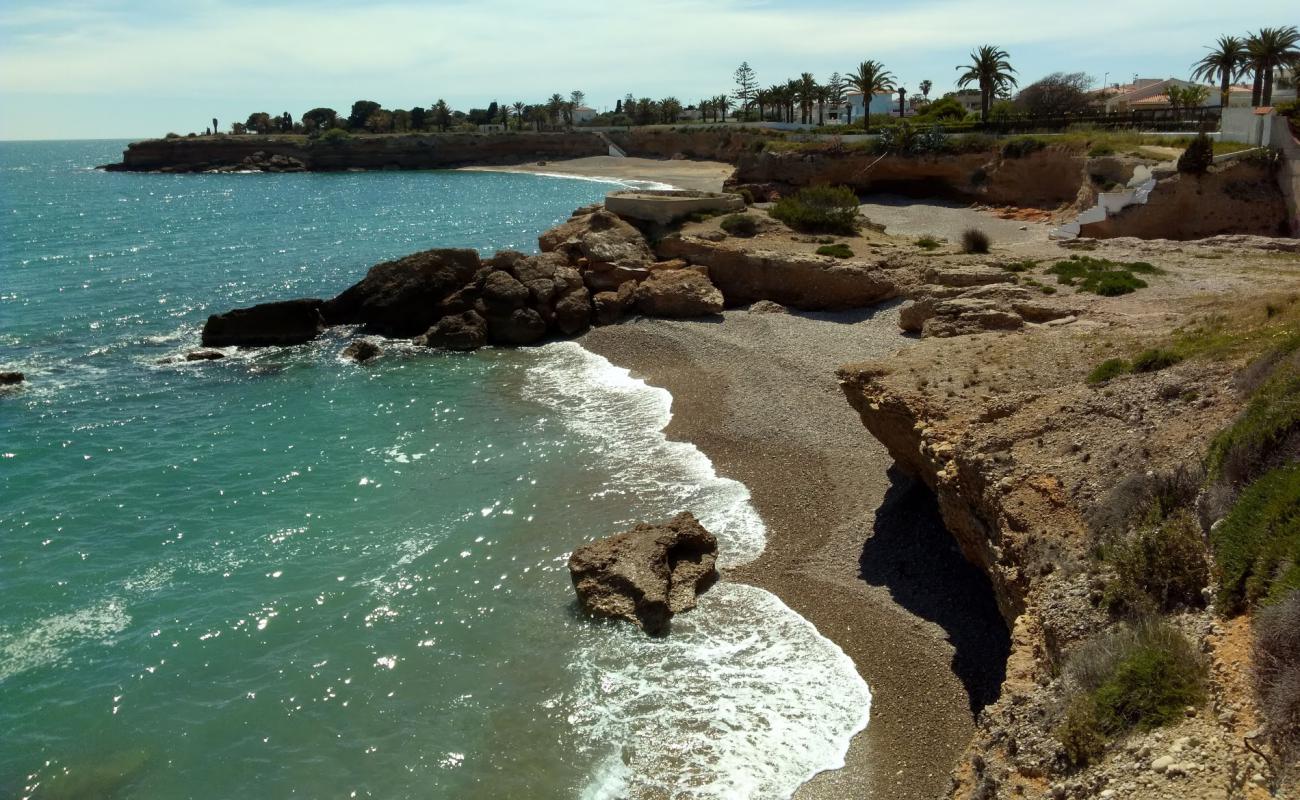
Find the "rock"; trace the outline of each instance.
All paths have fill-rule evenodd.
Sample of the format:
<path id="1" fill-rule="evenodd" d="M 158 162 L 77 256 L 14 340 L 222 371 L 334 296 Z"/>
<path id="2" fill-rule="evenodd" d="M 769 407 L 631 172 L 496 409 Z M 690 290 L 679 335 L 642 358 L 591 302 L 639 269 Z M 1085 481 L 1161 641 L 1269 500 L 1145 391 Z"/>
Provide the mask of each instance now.
<path id="1" fill-rule="evenodd" d="M 363 324 L 367 330 L 388 336 L 408 338 L 420 335 L 435 325 L 445 313 L 457 313 L 439 305 L 465 287 L 480 270 L 481 264 L 476 251 L 465 249 L 443 249 L 425 251 L 373 266 L 362 280 L 322 306 L 321 312 L 327 324 Z"/>
<path id="2" fill-rule="evenodd" d="M 715 244 L 700 236 L 667 236 L 658 243 L 657 252 L 664 259 L 681 258 L 692 264 L 707 266 L 710 281 L 723 293 L 726 303 L 732 305 L 748 304 L 760 300 L 771 300 L 792 308 L 807 310 L 839 310 L 869 306 L 896 296 L 898 289 L 892 279 L 874 264 L 831 260 L 809 254 L 759 249 L 733 249 L 725 244 Z"/>
<path id="3" fill-rule="evenodd" d="M 509 273 L 497 270 L 490 273 L 482 286 L 481 295 L 491 313 L 504 313 L 524 306 L 530 298 L 530 290 Z"/>
<path id="4" fill-rule="evenodd" d="M 926 321 L 935 316 L 935 301 L 931 298 L 925 298 L 913 301 L 902 307 L 899 314 L 899 325 L 902 330 L 914 333 L 920 333 Z"/>
<path id="5" fill-rule="evenodd" d="M 636 283 L 646 279 L 650 273 L 647 269 L 624 267 L 606 264 L 601 264 L 594 268 L 590 268 L 582 272 L 583 281 L 591 292 L 617 291 L 619 287 L 629 282 Z"/>
<path id="6" fill-rule="evenodd" d="M 575 550 L 569 560 L 570 574 L 582 609 L 593 616 L 626 619 L 639 625 L 650 635 L 666 635 L 671 617 L 694 607 L 697 595 L 707 590 L 719 578 L 715 567 L 717 539 L 702 527 L 691 513 L 685 511 L 662 525 L 638 524 L 629 531 L 590 543 Z"/>
<path id="7" fill-rule="evenodd" d="M 750 305 L 748 309 L 749 313 L 762 314 L 788 314 L 789 312 L 786 307 L 778 303 L 767 300 L 761 300 Z"/>
<path id="8" fill-rule="evenodd" d="M 1157 758 L 1152 761 L 1149 768 L 1154 772 L 1163 774 L 1168 770 L 1171 765 L 1175 763 L 1175 759 L 1171 756 L 1166 755 Z"/>
<path id="9" fill-rule="evenodd" d="M 721 313 L 723 309 L 723 295 L 706 277 L 692 270 L 675 270 L 652 273 L 651 277 L 639 285 L 636 290 L 636 303 L 638 310 L 647 315 L 664 317 L 681 318 L 704 316 Z"/>
<path id="10" fill-rule="evenodd" d="M 539 236 L 539 246 L 543 253 L 557 252 L 566 256 L 571 264 L 577 264 L 579 258 L 586 258 L 592 269 L 604 265 L 628 268 L 643 268 L 656 260 L 641 232 L 615 215 L 602 209 L 585 216 L 575 217 Z"/>
<path id="11" fill-rule="evenodd" d="M 426 332 L 422 340 L 426 346 L 458 351 L 466 351 L 478 349 L 486 345 L 488 329 L 486 320 L 474 310 L 468 310 L 461 313 L 444 317 Z"/>
<path id="12" fill-rule="evenodd" d="M 344 358 L 348 358 L 360 363 L 365 363 L 379 356 L 382 352 L 381 348 L 375 344 L 367 340 L 362 339 L 353 342 L 344 349 L 341 354 Z"/>
<path id="13" fill-rule="evenodd" d="M 575 335 L 590 326 L 592 317 L 592 304 L 591 295 L 585 287 L 580 286 L 571 290 L 556 301 L 554 308 L 554 324 L 563 335 Z"/>
<path id="14" fill-rule="evenodd" d="M 204 349 L 190 351 L 185 356 L 185 361 L 189 362 L 217 360 L 225 358 L 225 354 L 218 350 Z"/>
<path id="15" fill-rule="evenodd" d="M 0 386 L 15 386 L 25 382 L 25 377 L 24 373 L 17 371 L 4 371 L 0 373 Z"/>
<path id="16" fill-rule="evenodd" d="M 513 345 L 523 345 L 537 342 L 546 335 L 547 325 L 538 312 L 528 308 L 517 308 L 507 314 L 492 315 L 487 318 L 489 340 L 496 344 Z"/>
<path id="17" fill-rule="evenodd" d="M 592 298 L 594 310 L 594 320 L 596 325 L 607 325 L 617 323 L 636 300 L 636 283 L 624 283 L 617 291 L 608 291 L 596 293 Z"/>
<path id="18" fill-rule="evenodd" d="M 323 301 L 319 299 L 300 299 L 261 304 L 210 316 L 204 325 L 201 340 L 204 347 L 293 345 L 310 341 L 325 328 L 321 312 Z"/>

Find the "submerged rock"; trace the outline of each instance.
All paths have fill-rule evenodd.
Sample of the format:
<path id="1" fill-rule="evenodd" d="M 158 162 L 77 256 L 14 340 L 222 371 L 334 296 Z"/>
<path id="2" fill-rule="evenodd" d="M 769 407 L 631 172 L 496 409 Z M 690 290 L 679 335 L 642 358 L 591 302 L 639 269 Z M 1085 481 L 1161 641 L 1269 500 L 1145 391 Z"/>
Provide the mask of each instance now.
<path id="1" fill-rule="evenodd" d="M 569 560 L 569 568 L 580 605 L 585 612 L 594 616 L 622 618 L 634 622 L 652 635 L 666 635 L 672 615 L 695 607 L 697 595 L 711 587 L 719 579 L 716 567 L 717 540 L 688 512 L 682 512 L 664 525 L 638 524 L 629 531 L 592 542 L 575 550 Z"/>
<path id="2" fill-rule="evenodd" d="M 23 373 L 18 371 L 0 371 L 0 386 L 15 386 L 25 382 L 25 377 Z"/>
<path id="3" fill-rule="evenodd" d="M 365 363 L 381 355 L 382 351 L 377 345 L 367 340 L 357 340 L 348 345 L 342 352 L 342 356 L 360 363 Z"/>
<path id="4" fill-rule="evenodd" d="M 201 340 L 204 347 L 294 345 L 310 341 L 325 328 L 320 310 L 324 301 L 318 299 L 299 299 L 266 303 L 210 316 L 204 325 Z"/>
<path id="5" fill-rule="evenodd" d="M 224 359 L 226 355 L 219 350 L 205 349 L 190 351 L 185 356 L 185 361 L 189 362 L 200 361 L 208 361 Z"/>

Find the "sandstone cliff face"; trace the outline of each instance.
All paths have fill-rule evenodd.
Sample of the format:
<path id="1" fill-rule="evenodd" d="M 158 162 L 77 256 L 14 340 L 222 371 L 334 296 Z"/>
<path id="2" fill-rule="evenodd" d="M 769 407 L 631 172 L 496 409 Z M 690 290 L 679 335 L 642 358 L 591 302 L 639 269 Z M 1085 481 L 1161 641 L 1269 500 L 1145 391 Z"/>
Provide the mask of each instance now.
<path id="1" fill-rule="evenodd" d="M 544 159 L 557 159 L 604 155 L 608 148 L 594 133 L 548 133 L 514 132 L 502 134 L 415 134 L 352 136 L 333 141 L 297 136 L 226 135 L 203 137 L 147 140 L 129 145 L 120 164 L 106 166 L 109 170 L 195 172 L 246 166 L 249 159 L 268 166 L 274 156 L 292 159 L 311 171 L 435 169 L 470 164 L 508 164 Z M 265 158 L 255 158 L 260 152 Z"/>
<path id="2" fill-rule="evenodd" d="M 883 158 L 868 151 L 850 149 L 803 152 L 750 152 L 739 155 L 734 182 L 738 184 L 775 184 L 796 187 L 811 185 L 846 185 L 861 193 L 888 192 L 935 197 L 950 197 L 996 204 L 1053 208 L 1076 202 L 1087 181 L 1085 157 L 1059 148 L 1047 148 L 1020 158 L 1005 158 L 994 152 L 955 155 L 906 157 L 888 156 Z"/>
<path id="3" fill-rule="evenodd" d="M 1204 175 L 1176 174 L 1159 181 L 1145 205 L 1134 205 L 1100 222 L 1083 225 L 1080 235 L 1100 239 L 1120 237 L 1159 238 L 1174 240 L 1188 240 L 1226 234 L 1286 236 L 1289 228 L 1286 200 L 1278 184 L 1275 167 L 1245 162 L 1231 162 Z"/>
<path id="4" fill-rule="evenodd" d="M 724 125 L 698 130 L 634 129 L 627 131 L 614 131 L 607 134 L 611 140 L 631 156 L 654 158 L 671 158 L 679 154 L 688 158 L 720 161 L 732 163 L 743 153 L 756 152 L 765 136 L 759 132 L 743 129 L 726 131 Z"/>

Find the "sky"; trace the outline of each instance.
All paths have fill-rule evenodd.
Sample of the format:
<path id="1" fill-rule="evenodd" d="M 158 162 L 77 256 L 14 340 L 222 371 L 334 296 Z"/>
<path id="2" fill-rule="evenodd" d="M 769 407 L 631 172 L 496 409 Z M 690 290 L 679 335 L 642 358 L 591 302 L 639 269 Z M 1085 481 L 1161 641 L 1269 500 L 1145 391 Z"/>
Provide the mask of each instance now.
<path id="1" fill-rule="evenodd" d="M 1300 22 L 1297 0 L 1259 0 L 1246 6 L 1186 0 L 1102 0 L 1070 5 L 1042 0 L 856 0 L 611 0 L 603 4 L 584 0 L 506 0 L 353 2 L 318 0 L 6 0 L 0 6 L 0 139 L 137 138 L 203 130 L 215 116 L 223 129 L 257 111 L 298 116 L 317 105 L 346 112 L 357 99 L 374 100 L 389 108 L 428 106 L 442 97 L 455 108 L 485 107 L 491 100 L 535 102 L 580 88 L 591 106 L 603 111 L 624 95 L 678 98 L 685 105 L 734 89 L 732 73 L 745 60 L 766 86 L 809 71 L 824 81 L 832 71 L 848 72 L 866 58 L 881 61 L 911 92 L 923 78 L 934 82 L 933 96 L 952 90 L 957 68 L 979 44 L 997 44 L 1008 51 L 1023 85 L 1054 71 L 1086 72 L 1099 84 L 1141 77 L 1184 77 L 1218 35 Z"/>

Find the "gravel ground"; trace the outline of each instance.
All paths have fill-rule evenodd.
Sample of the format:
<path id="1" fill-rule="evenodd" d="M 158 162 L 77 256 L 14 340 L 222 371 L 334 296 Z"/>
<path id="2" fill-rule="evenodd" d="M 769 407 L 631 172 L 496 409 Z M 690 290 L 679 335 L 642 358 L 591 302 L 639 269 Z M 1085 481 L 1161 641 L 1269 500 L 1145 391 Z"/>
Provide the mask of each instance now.
<path id="1" fill-rule="evenodd" d="M 745 482 L 770 531 L 764 556 L 727 576 L 774 592 L 850 655 L 874 693 L 870 724 L 851 746 L 845 769 L 820 774 L 802 788 L 798 798 L 933 798 L 946 793 L 951 769 L 973 732 L 972 710 L 996 695 L 1009 646 L 986 579 L 963 560 L 939 522 L 932 495 L 891 470 L 892 459 L 866 431 L 840 391 L 833 372 L 842 363 L 886 355 L 909 343 L 898 330 L 896 307 L 836 314 L 760 314 L 729 310 L 720 322 L 641 320 L 592 330 L 580 343 L 674 395 L 670 437 L 693 442 L 712 459 L 719 473 Z"/>
<path id="2" fill-rule="evenodd" d="M 956 243 L 965 229 L 975 227 L 989 234 L 995 245 L 1025 242 L 1046 242 L 1050 225 L 1039 222 L 1002 219 L 987 211 L 975 208 L 968 204 L 950 203 L 933 199 L 920 200 L 898 196 L 881 194 L 872 196 L 872 202 L 860 205 L 861 213 L 873 221 L 886 226 L 886 232 L 892 235 L 913 238 L 927 234 Z"/>

